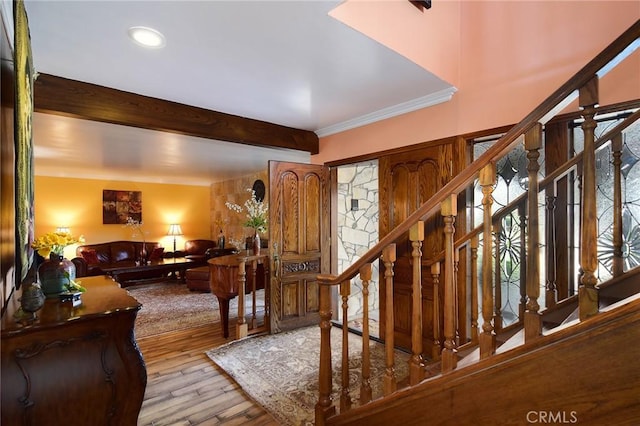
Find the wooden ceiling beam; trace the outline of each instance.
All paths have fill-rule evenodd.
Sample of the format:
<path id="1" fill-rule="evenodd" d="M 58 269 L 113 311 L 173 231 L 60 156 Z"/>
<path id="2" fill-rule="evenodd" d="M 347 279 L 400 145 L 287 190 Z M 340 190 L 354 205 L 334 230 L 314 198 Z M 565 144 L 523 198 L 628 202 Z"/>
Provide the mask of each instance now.
<path id="1" fill-rule="evenodd" d="M 34 110 L 39 112 L 173 133 L 263 147 L 292 149 L 317 154 L 319 150 L 319 140 L 314 132 L 297 129 L 159 99 L 46 74 L 39 74 L 34 86 Z"/>

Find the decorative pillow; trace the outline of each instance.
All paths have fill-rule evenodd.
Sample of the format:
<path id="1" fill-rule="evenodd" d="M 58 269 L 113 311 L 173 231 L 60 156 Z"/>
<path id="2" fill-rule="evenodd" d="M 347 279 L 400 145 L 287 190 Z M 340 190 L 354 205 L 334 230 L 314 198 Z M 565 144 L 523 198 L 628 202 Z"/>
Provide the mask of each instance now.
<path id="1" fill-rule="evenodd" d="M 86 249 L 88 250 L 83 250 L 81 251 L 81 255 L 86 262 L 91 265 L 100 263 L 95 249 Z"/>
<path id="2" fill-rule="evenodd" d="M 156 260 L 162 259 L 164 254 L 164 247 L 157 247 L 155 248 L 154 248 L 150 255 L 149 260 L 153 261 Z"/>

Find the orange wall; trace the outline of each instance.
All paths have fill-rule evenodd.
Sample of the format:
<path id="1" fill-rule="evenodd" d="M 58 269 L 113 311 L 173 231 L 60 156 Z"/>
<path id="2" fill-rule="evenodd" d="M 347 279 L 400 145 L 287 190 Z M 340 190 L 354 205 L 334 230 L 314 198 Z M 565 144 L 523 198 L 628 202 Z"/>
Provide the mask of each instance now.
<path id="1" fill-rule="evenodd" d="M 121 225 L 110 224 L 105 226 L 102 222 L 102 193 L 104 189 L 136 191 L 142 191 L 143 219 L 143 227 L 146 241 L 160 242 L 169 251 L 173 250 L 173 238 L 166 236 L 170 223 L 180 223 L 184 235 L 176 240 L 178 250 L 184 248 L 184 240 L 200 238 L 211 239 L 211 227 L 209 218 L 210 206 L 210 187 L 83 179 L 36 176 L 34 181 L 35 189 L 35 238 L 60 226 L 68 226 L 74 236 L 84 235 L 87 243 L 95 243 L 119 240 L 141 240 L 141 237 L 133 237 L 131 228 Z M 71 258 L 75 256 L 75 247 L 68 247 L 65 251 L 65 256 Z"/>
<path id="2" fill-rule="evenodd" d="M 437 139 L 516 123 L 574 74 L 640 17 L 640 1 L 457 1 L 435 2 L 432 8 L 422 14 L 402 2 L 376 2 L 351 0 L 332 11 L 332 15 L 402 54 L 458 88 L 451 101 L 358 128 L 320 138 L 320 153 L 311 157 L 311 162 L 318 164 Z M 625 63 L 623 69 L 612 71 L 601 83 L 601 105 L 640 97 L 640 51 L 636 51 L 633 58 Z M 444 21 L 431 22 L 433 10 Z M 445 63 L 456 64 L 457 69 L 448 68 Z M 622 87 L 620 81 L 631 82 Z M 452 30 L 459 32 L 452 36 Z"/>

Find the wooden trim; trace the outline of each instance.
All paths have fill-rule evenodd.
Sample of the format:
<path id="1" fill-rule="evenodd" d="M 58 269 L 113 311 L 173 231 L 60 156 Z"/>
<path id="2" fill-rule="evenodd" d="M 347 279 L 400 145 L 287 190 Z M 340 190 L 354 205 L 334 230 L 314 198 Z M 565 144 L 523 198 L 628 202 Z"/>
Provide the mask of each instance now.
<path id="1" fill-rule="evenodd" d="M 40 74 L 34 84 L 34 93 L 35 111 L 44 113 L 173 133 L 263 147 L 292 149 L 317 154 L 319 150 L 319 139 L 314 132 L 297 129 L 182 104 L 46 74 Z"/>
<path id="2" fill-rule="evenodd" d="M 381 157 L 419 150 L 436 146 L 451 144 L 455 143 L 457 136 L 452 136 L 431 141 L 405 146 L 377 152 L 328 162 L 324 163 L 325 166 L 332 167 L 353 164 L 366 161 L 380 159 Z"/>

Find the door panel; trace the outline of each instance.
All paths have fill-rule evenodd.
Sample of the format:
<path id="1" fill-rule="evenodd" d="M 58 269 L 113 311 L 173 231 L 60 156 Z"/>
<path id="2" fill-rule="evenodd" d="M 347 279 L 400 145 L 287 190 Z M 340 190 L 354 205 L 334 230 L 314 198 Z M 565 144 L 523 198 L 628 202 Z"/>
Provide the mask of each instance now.
<path id="1" fill-rule="evenodd" d="M 316 275 L 330 273 L 330 192 L 328 168 L 316 165 L 276 162 L 271 161 L 269 165 L 270 173 L 270 209 L 269 213 L 270 235 L 270 250 L 274 265 L 271 278 L 271 296 L 272 304 L 271 327 L 272 333 L 319 323 L 319 288 Z"/>
<path id="2" fill-rule="evenodd" d="M 414 151 L 388 155 L 380 160 L 380 177 L 382 185 L 388 189 L 380 192 L 380 221 L 381 225 L 380 232 L 381 237 L 401 223 L 423 203 L 439 190 L 450 177 L 448 167 L 443 167 L 440 163 L 450 164 L 451 151 L 449 145 L 438 145 L 424 148 Z M 396 345 L 407 348 L 411 347 L 412 289 L 413 268 L 411 258 L 412 247 L 406 232 L 396 243 L 397 258 L 394 268 L 394 336 Z M 425 348 L 430 348 L 433 342 L 433 283 L 429 267 L 423 267 L 422 272 L 423 340 Z M 423 260 L 427 262 L 443 250 L 442 219 L 437 216 L 425 223 L 425 239 L 422 246 Z M 380 302 L 382 313 L 386 301 L 381 287 Z M 384 316 L 381 315 L 381 330 L 384 330 Z M 442 294 L 439 301 L 442 305 Z"/>

